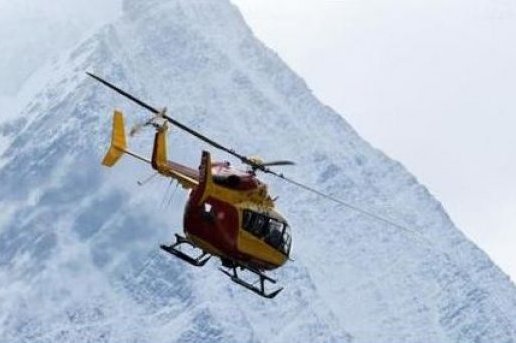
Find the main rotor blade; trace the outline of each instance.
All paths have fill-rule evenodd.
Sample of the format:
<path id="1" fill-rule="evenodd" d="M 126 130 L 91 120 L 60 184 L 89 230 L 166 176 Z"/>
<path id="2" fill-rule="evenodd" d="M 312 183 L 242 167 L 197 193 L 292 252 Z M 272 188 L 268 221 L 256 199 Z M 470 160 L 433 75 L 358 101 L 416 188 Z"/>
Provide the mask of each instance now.
<path id="1" fill-rule="evenodd" d="M 155 114 L 159 114 L 161 112 L 160 111 L 135 97 L 121 89 L 105 80 L 89 72 L 86 72 L 86 74 L 103 84 L 108 87 L 114 90 L 120 94 L 124 96 L 141 106 L 145 108 L 151 112 Z"/>
<path id="2" fill-rule="evenodd" d="M 261 163 L 262 166 L 278 166 L 291 165 L 295 165 L 295 162 L 286 160 L 280 160 L 278 161 L 272 161 Z"/>
<path id="3" fill-rule="evenodd" d="M 348 203 L 342 200 L 325 193 L 296 181 L 287 177 L 280 173 L 277 173 L 271 170 L 267 169 L 263 172 L 271 174 L 291 184 L 322 197 L 339 204 L 344 206 L 352 210 L 361 214 L 382 222 L 386 223 L 393 226 L 397 228 L 417 235 L 421 237 L 426 241 L 426 239 L 419 232 L 406 227 L 395 222 L 391 220 L 375 214 L 371 212 L 356 206 Z"/>
<path id="4" fill-rule="evenodd" d="M 251 161 L 245 156 L 239 154 L 232 149 L 226 147 L 205 136 L 163 113 L 162 117 L 175 126 L 218 149 L 222 150 L 239 159 L 244 163 L 254 166 L 256 164 Z M 153 113 L 157 115 L 161 113 L 159 110 L 151 106 L 135 97 L 111 83 L 94 74 L 86 72 L 86 74 L 108 87 L 112 89 L 139 105 Z"/>

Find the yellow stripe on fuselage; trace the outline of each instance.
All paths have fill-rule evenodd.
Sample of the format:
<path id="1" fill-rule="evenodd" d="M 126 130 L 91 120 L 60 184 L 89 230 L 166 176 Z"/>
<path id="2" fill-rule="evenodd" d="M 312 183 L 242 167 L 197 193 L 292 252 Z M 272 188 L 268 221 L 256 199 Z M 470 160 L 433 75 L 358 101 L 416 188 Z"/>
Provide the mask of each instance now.
<path id="1" fill-rule="evenodd" d="M 286 256 L 269 245 L 263 241 L 254 236 L 250 233 L 246 231 L 241 229 L 239 233 L 238 241 L 237 242 L 238 250 L 253 257 L 254 259 L 263 261 L 275 266 L 281 266 L 286 262 L 287 258 Z"/>

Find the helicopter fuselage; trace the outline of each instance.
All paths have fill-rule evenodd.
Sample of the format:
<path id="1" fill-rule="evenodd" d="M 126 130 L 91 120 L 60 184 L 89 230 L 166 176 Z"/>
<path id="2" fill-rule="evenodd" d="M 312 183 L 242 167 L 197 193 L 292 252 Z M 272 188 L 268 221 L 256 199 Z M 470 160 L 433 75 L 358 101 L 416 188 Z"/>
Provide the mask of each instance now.
<path id="1" fill-rule="evenodd" d="M 289 227 L 285 219 L 275 210 L 274 203 L 268 194 L 266 185 L 259 180 L 252 171 L 241 171 L 231 167 L 228 162 L 211 163 L 209 153 L 204 151 L 198 174 L 198 185 L 192 189 L 185 207 L 183 223 L 184 231 L 188 239 L 204 251 L 217 256 L 224 260 L 235 261 L 239 264 L 248 266 L 260 270 L 267 270 L 274 269 L 284 264 L 288 258 L 291 240 Z M 187 173 L 194 177 L 194 169 Z"/>

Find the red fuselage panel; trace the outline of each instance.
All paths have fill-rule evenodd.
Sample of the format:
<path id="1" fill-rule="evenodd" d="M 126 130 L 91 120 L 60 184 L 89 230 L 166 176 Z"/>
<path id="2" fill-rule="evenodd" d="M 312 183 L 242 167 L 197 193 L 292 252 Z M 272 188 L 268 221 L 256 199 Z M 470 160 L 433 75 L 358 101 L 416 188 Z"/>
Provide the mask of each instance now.
<path id="1" fill-rule="evenodd" d="M 200 207 L 193 202 L 189 200 L 185 208 L 184 223 L 184 229 L 187 234 L 193 235 L 207 242 L 217 249 L 229 255 L 234 255 L 238 253 L 237 246 L 236 247 L 239 227 L 239 219 L 237 209 L 229 204 L 214 198 L 209 197 Z"/>

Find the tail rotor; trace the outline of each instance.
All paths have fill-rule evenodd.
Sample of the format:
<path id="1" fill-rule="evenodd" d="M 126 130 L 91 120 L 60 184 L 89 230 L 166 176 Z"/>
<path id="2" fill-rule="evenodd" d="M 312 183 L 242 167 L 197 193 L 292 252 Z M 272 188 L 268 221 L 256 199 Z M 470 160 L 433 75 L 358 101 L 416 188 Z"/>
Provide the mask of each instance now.
<path id="1" fill-rule="evenodd" d="M 137 134 L 144 128 L 148 126 L 152 126 L 156 128 L 160 127 L 162 125 L 157 123 L 157 120 L 161 119 L 163 120 L 166 113 L 167 109 L 165 106 L 163 109 L 145 121 L 139 122 L 134 125 L 130 130 L 129 135 L 130 137 L 134 137 Z"/>

